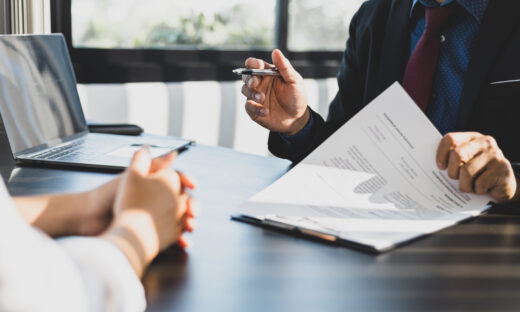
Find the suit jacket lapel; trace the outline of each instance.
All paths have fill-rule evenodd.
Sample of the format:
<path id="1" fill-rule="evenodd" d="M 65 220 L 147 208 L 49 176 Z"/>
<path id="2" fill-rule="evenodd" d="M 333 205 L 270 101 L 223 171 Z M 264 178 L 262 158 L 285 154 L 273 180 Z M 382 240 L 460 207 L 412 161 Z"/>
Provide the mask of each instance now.
<path id="1" fill-rule="evenodd" d="M 387 22 L 382 46 L 380 63 L 375 87 L 370 94 L 369 101 L 376 97 L 392 84 L 396 81 L 401 81 L 403 77 L 409 54 L 409 40 L 410 34 L 409 25 L 412 0 L 394 0 L 391 5 Z"/>
<path id="2" fill-rule="evenodd" d="M 511 34 L 513 27 L 518 21 L 518 12 L 520 12 L 520 1 L 516 0 L 490 0 L 482 21 L 478 35 L 472 53 L 465 76 L 463 87 L 461 95 L 456 130 L 459 131 L 465 130 L 475 103 L 478 98 L 479 92 L 482 88 L 491 67 L 498 56 L 500 51 L 506 43 Z"/>

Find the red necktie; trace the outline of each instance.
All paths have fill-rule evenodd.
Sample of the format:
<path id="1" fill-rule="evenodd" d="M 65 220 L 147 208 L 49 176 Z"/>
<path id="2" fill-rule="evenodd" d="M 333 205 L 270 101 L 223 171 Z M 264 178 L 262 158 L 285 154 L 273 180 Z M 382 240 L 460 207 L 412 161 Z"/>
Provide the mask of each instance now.
<path id="1" fill-rule="evenodd" d="M 425 112 L 429 101 L 433 82 L 437 66 L 441 41 L 441 29 L 448 21 L 454 11 L 453 6 L 444 7 L 425 8 L 426 25 L 425 30 L 413 52 L 408 62 L 403 81 L 403 87 L 422 110 Z"/>

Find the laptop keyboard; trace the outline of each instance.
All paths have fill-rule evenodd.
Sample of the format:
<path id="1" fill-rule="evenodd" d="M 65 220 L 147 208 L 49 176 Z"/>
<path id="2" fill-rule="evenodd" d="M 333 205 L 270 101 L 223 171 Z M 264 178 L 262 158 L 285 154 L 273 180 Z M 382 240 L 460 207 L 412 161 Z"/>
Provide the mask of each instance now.
<path id="1" fill-rule="evenodd" d="M 76 139 L 66 144 L 58 146 L 30 155 L 28 159 L 41 160 L 64 161 L 76 162 L 79 160 L 82 162 L 93 160 L 98 161 L 112 157 L 111 153 L 125 147 L 137 147 L 141 145 L 147 145 L 174 149 L 187 143 L 187 141 L 170 138 L 157 137 L 150 135 L 145 137 L 119 136 L 91 133 L 87 135 Z M 114 157 L 121 159 L 127 156 L 115 155 Z"/>
<path id="2" fill-rule="evenodd" d="M 77 139 L 71 143 L 51 149 L 39 154 L 33 156 L 34 158 L 44 160 L 69 160 L 74 158 L 83 157 L 81 158 L 87 157 L 93 154 L 93 150 L 91 149 L 95 147 L 85 143 L 89 140 L 81 139 Z"/>

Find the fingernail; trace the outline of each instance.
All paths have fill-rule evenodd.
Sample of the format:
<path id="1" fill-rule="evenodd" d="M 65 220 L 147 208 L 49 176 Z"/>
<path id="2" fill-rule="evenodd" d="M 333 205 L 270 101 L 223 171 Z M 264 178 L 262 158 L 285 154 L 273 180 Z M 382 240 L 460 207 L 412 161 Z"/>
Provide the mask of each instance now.
<path id="1" fill-rule="evenodd" d="M 254 96 L 255 99 L 258 103 L 261 99 L 261 95 L 258 93 L 257 92 Z"/>
<path id="2" fill-rule="evenodd" d="M 264 116 L 266 115 L 266 110 L 263 108 L 262 108 L 258 110 L 258 114 Z"/>
<path id="3" fill-rule="evenodd" d="M 248 79 L 247 82 L 248 87 L 251 88 L 253 80 L 253 77 L 252 77 Z"/>

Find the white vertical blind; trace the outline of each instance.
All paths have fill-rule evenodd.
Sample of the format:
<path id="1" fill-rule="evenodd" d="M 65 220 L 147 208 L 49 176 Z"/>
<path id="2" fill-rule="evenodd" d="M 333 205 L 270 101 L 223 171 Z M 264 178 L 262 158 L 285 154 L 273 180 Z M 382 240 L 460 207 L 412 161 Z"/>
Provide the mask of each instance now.
<path id="1" fill-rule="evenodd" d="M 50 0 L 5 0 L 9 2 L 10 9 L 11 33 L 16 34 L 32 34 L 51 33 Z"/>

